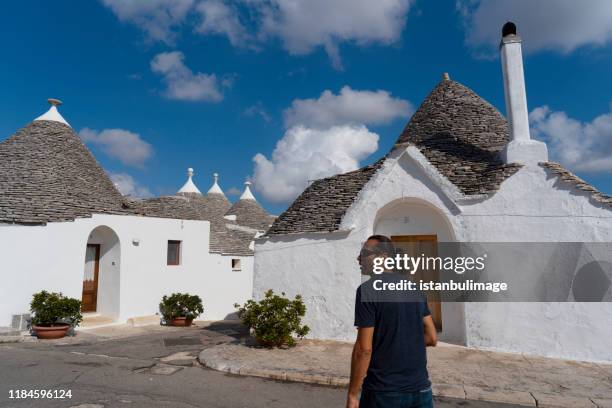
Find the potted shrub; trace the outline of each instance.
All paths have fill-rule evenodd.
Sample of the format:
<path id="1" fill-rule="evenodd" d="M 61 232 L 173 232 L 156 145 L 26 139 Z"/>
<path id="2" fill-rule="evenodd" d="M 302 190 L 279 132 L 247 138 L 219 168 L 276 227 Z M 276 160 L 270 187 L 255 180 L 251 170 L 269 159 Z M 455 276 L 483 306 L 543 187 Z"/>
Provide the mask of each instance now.
<path id="1" fill-rule="evenodd" d="M 235 306 L 238 310 L 238 315 L 246 326 L 248 326 L 258 343 L 267 348 L 287 346 L 292 347 L 296 344 L 293 334 L 302 339 L 310 331 L 309 327 L 301 324 L 301 320 L 306 311 L 306 307 L 300 295 L 296 295 L 293 301 L 283 296 L 286 294 L 283 291 L 282 296 L 277 295 L 270 289 L 265 294 L 264 299 L 258 302 L 249 299 L 241 308 L 237 303 Z"/>
<path id="2" fill-rule="evenodd" d="M 193 320 L 203 313 L 204 310 L 201 298 L 196 295 L 192 295 L 184 293 L 174 293 L 169 296 L 164 295 L 159 305 L 160 312 L 167 323 L 173 326 L 190 326 Z"/>
<path id="3" fill-rule="evenodd" d="M 81 305 L 81 301 L 73 298 L 64 297 L 61 293 L 42 291 L 33 295 L 33 298 L 30 305 L 32 314 L 32 328 L 39 339 L 55 339 L 64 337 L 71 326 L 78 326 L 82 320 L 82 316 L 80 311 Z"/>

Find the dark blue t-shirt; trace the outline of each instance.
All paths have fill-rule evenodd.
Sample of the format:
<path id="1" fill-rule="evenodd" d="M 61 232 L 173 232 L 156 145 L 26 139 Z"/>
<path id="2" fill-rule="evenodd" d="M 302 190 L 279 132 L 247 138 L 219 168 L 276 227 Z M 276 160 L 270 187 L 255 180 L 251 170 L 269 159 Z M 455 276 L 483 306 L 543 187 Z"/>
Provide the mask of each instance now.
<path id="1" fill-rule="evenodd" d="M 373 348 L 371 360 L 363 386 L 366 390 L 389 392 L 416 392 L 428 388 L 431 384 L 428 377 L 423 317 L 430 314 L 425 298 L 422 294 L 408 293 L 401 291 L 387 292 L 373 291 L 373 281 L 380 280 L 387 282 L 397 282 L 406 277 L 393 273 L 383 273 L 363 283 L 357 290 L 355 309 L 355 326 L 361 328 L 374 326 Z"/>

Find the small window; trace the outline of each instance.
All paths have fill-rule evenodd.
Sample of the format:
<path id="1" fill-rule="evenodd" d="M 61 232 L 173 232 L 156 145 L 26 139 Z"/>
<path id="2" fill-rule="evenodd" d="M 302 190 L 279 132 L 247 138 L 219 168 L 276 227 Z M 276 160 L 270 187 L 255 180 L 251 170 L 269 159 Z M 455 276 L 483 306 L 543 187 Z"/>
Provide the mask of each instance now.
<path id="1" fill-rule="evenodd" d="M 231 261 L 232 271 L 240 271 L 241 269 L 241 260 L 239 259 L 232 259 Z"/>
<path id="2" fill-rule="evenodd" d="M 180 265 L 181 245 L 181 241 L 173 240 L 168 240 L 167 257 L 167 265 Z"/>

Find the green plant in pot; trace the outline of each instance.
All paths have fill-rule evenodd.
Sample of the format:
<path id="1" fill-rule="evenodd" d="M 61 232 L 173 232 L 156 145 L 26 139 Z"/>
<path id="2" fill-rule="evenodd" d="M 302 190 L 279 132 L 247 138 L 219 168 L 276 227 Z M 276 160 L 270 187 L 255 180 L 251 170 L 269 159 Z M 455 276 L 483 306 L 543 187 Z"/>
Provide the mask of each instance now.
<path id="1" fill-rule="evenodd" d="M 30 305 L 32 316 L 32 328 L 39 339 L 54 339 L 64 337 L 71 326 L 75 327 L 79 325 L 83 318 L 80 311 L 82 302 L 77 299 L 66 297 L 62 293 L 48 292 L 44 290 L 34 294 Z"/>
<path id="2" fill-rule="evenodd" d="M 196 295 L 192 295 L 185 293 L 174 293 L 169 296 L 164 295 L 159 305 L 159 310 L 167 324 L 175 326 L 190 326 L 193 320 L 202 314 L 204 310 L 201 298 Z"/>
<path id="3" fill-rule="evenodd" d="M 293 300 L 284 297 L 285 293 L 280 294 L 283 296 L 276 295 L 271 289 L 265 293 L 265 297 L 260 301 L 248 300 L 241 308 L 239 304 L 234 304 L 238 311 L 238 315 L 246 326 L 248 326 L 258 343 L 267 348 L 287 346 L 292 347 L 296 345 L 294 334 L 299 338 L 303 338 L 310 330 L 308 326 L 302 325 L 301 320 L 306 311 L 306 307 L 302 299 L 301 295 L 296 295 Z"/>

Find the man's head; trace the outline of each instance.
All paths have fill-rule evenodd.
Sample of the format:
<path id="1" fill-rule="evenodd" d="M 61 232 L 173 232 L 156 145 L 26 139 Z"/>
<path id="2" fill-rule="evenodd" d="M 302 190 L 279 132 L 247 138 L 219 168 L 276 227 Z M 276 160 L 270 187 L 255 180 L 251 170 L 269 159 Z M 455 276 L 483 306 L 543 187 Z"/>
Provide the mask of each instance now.
<path id="1" fill-rule="evenodd" d="M 396 250 L 391 239 L 383 235 L 371 235 L 364 243 L 357 259 L 360 265 L 361 273 L 365 275 L 372 275 L 373 273 L 374 259 L 378 257 L 394 257 L 396 254 Z"/>

